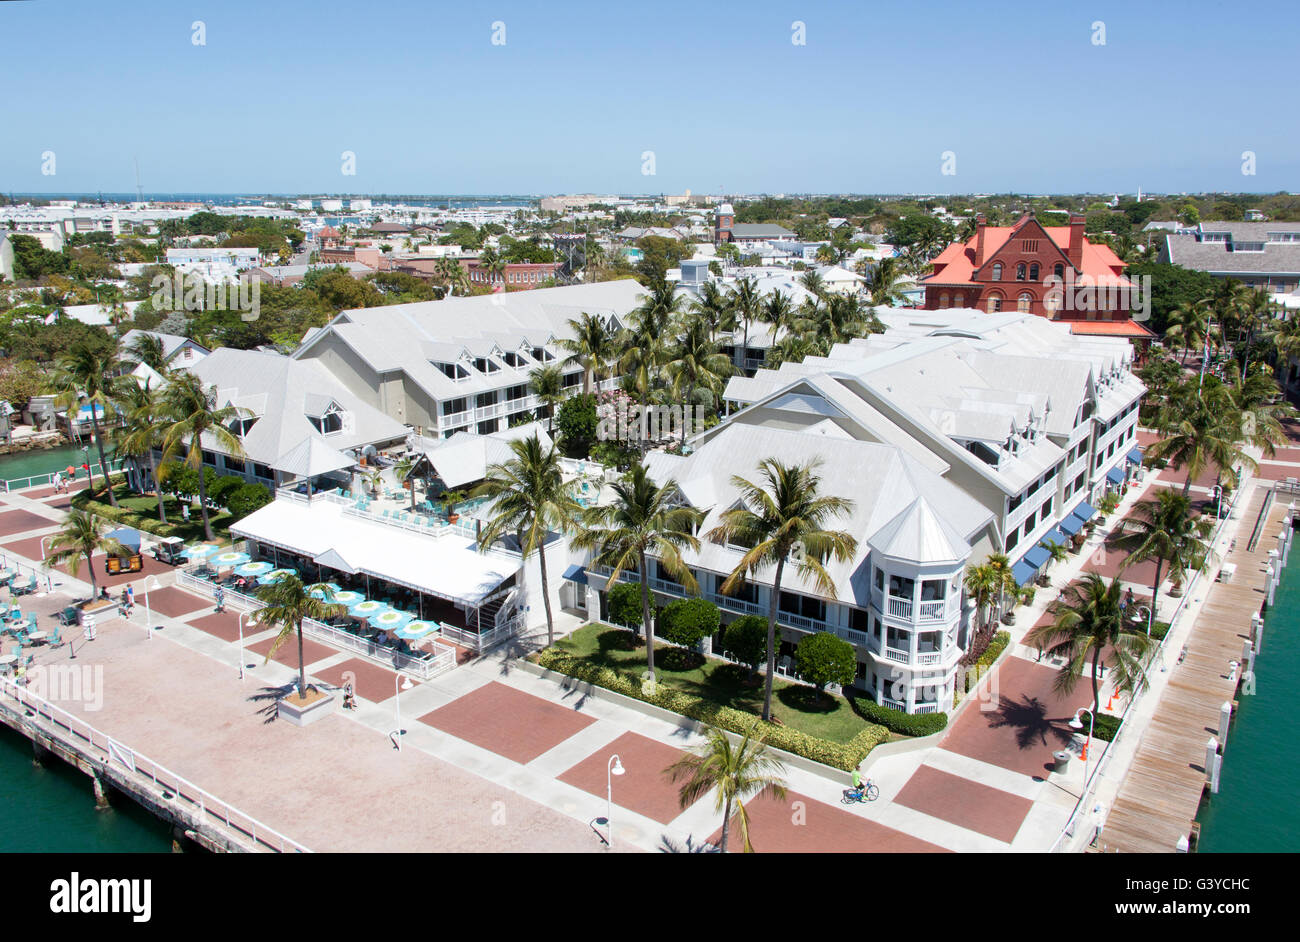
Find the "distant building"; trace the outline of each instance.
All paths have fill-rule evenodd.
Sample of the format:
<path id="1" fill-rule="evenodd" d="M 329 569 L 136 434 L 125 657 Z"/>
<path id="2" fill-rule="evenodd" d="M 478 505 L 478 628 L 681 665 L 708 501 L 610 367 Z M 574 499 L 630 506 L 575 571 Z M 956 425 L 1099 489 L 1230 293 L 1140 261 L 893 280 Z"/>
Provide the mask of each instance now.
<path id="1" fill-rule="evenodd" d="M 229 265 L 237 271 L 242 271 L 256 266 L 260 260 L 260 251 L 256 248 L 169 248 L 166 252 L 167 263 L 171 265 Z"/>
<path id="2" fill-rule="evenodd" d="M 1217 278 L 1232 278 L 1254 288 L 1263 289 L 1275 294 L 1290 294 L 1300 287 L 1300 223 L 1272 222 L 1235 222 L 1203 221 L 1192 230 L 1167 235 L 1160 251 L 1159 260 L 1207 273 Z"/>
<path id="3" fill-rule="evenodd" d="M 0 276 L 11 283 L 15 280 L 14 271 L 14 255 L 8 232 L 0 232 Z"/>
<path id="4" fill-rule="evenodd" d="M 161 343 L 165 366 L 170 369 L 187 369 L 193 367 L 212 351 L 189 338 L 177 335 L 136 329 L 125 332 L 122 337 L 123 361 L 127 363 L 137 362 L 130 351 L 136 340 L 143 336 L 155 338 Z"/>
<path id="5" fill-rule="evenodd" d="M 728 203 L 722 203 L 716 209 L 714 223 L 714 243 L 730 242 L 743 249 L 766 243 L 796 240 L 797 234 L 778 225 L 768 224 L 739 224 L 735 222 L 733 207 Z"/>
<path id="6" fill-rule="evenodd" d="M 559 262 L 535 263 L 507 263 L 503 273 L 487 271 L 478 259 L 464 259 L 459 262 L 467 273 L 471 286 L 503 286 L 513 289 L 531 289 L 540 287 L 549 280 L 554 278 L 561 265 Z"/>

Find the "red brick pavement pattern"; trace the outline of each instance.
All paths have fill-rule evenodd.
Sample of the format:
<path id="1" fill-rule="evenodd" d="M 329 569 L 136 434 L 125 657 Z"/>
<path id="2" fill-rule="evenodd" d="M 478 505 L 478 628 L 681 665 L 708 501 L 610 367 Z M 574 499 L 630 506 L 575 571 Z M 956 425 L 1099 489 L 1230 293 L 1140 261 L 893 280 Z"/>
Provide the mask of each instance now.
<path id="1" fill-rule="evenodd" d="M 498 682 L 491 682 L 419 718 L 422 722 L 519 763 L 526 764 L 580 731 L 595 720 L 571 709 L 514 689 Z"/>
<path id="2" fill-rule="evenodd" d="M 1261 459 L 1258 463 L 1257 477 L 1272 481 L 1284 480 L 1288 478 L 1295 478 L 1300 479 L 1300 467 L 1290 464 L 1282 464 Z"/>
<path id="3" fill-rule="evenodd" d="M 41 537 L 32 537 L 7 541 L 0 545 L 0 555 L 16 554 L 36 564 L 38 569 L 43 559 L 41 548 Z M 84 560 L 82 569 L 84 573 Z"/>
<path id="4" fill-rule="evenodd" d="M 872 821 L 857 814 L 789 790 L 785 800 L 768 797 L 758 798 L 745 806 L 750 820 L 750 838 L 755 851 L 778 853 L 900 853 L 947 852 L 944 848 Z M 729 835 L 729 852 L 740 852 L 743 848 L 738 822 L 733 819 Z M 721 840 L 721 827 L 708 839 L 716 846 Z"/>
<path id="5" fill-rule="evenodd" d="M 667 824 L 683 812 L 678 799 L 678 785 L 674 784 L 664 770 L 685 756 L 686 752 L 633 732 L 627 732 L 559 776 L 559 780 L 603 799 L 607 793 L 608 764 L 611 756 L 618 754 L 625 773 L 614 780 L 614 800 L 616 804 L 663 824 Z"/>
<path id="6" fill-rule="evenodd" d="M 214 612 L 199 618 L 189 619 L 188 624 L 228 642 L 237 642 L 239 638 L 238 614 L 228 610 L 221 613 Z M 245 619 L 244 628 L 245 637 L 262 629 L 255 627 L 250 628 L 248 619 Z M 137 593 L 137 603 L 142 605 L 142 599 Z"/>
<path id="7" fill-rule="evenodd" d="M 96 578 L 100 586 L 107 585 L 119 590 L 129 583 L 134 583 L 138 600 L 143 595 L 141 581 L 151 575 L 164 575 L 176 568 L 160 562 L 147 553 L 142 556 L 142 570 L 134 573 L 121 573 L 109 576 L 105 571 L 103 554 L 92 557 Z M 42 537 L 30 537 L 22 539 L 10 540 L 0 543 L 0 553 L 7 551 L 20 555 L 39 564 L 44 558 L 41 548 Z M 78 578 L 89 581 L 84 557 L 79 564 Z M 70 575 L 69 564 L 64 563 L 52 568 Z"/>
<path id="8" fill-rule="evenodd" d="M 1155 577 L 1157 563 L 1153 560 L 1145 561 L 1126 567 L 1121 576 L 1120 569 L 1127 558 L 1127 554 L 1109 544 L 1104 544 L 1094 551 L 1083 564 L 1082 571 L 1097 573 L 1109 580 L 1119 576 L 1123 582 L 1133 583 L 1149 587 Z"/>
<path id="9" fill-rule="evenodd" d="M 1187 468 L 1178 468 L 1168 467 L 1158 472 L 1158 481 L 1176 483 L 1181 488 L 1187 478 Z M 1212 465 L 1206 469 L 1192 481 L 1193 486 L 1212 488 L 1218 481 L 1220 472 L 1217 467 Z"/>
<path id="10" fill-rule="evenodd" d="M 1091 681 L 1081 677 L 1071 694 L 1062 696 L 1053 689 L 1057 669 L 1013 656 L 1007 659 L 992 679 L 990 699 L 969 705 L 940 743 L 941 748 L 1030 776 L 1044 777 L 1051 764 L 1051 754 L 1069 742 L 1074 732 L 1067 725 L 1078 707 L 1089 706 L 1092 698 Z"/>
<path id="11" fill-rule="evenodd" d="M 44 485 L 44 486 L 22 490 L 16 490 L 0 496 L 7 502 L 14 502 L 17 498 L 38 499 L 43 499 L 56 494 L 53 485 Z"/>
<path id="12" fill-rule="evenodd" d="M 1144 449 L 1160 440 L 1160 436 L 1155 433 L 1138 430 L 1136 434 L 1136 439 L 1138 446 Z"/>
<path id="13" fill-rule="evenodd" d="M 894 800 L 907 807 L 1008 843 L 1012 841 L 1033 804 L 1031 800 L 921 764 Z"/>
<path id="14" fill-rule="evenodd" d="M 0 536 L 9 536 L 43 528 L 58 526 L 58 522 L 23 509 L 16 509 L 0 513 Z"/>
<path id="15" fill-rule="evenodd" d="M 338 664 L 313 672 L 314 677 L 332 686 L 341 688 L 345 681 L 344 674 L 350 671 L 353 675 L 356 696 L 378 703 L 395 697 L 398 673 L 354 657 Z"/>
<path id="16" fill-rule="evenodd" d="M 150 589 L 148 600 L 150 612 L 176 618 L 206 609 L 211 610 L 215 607 L 213 601 L 192 594 L 182 589 L 170 586 Z M 137 587 L 135 594 L 135 604 L 143 610 L 145 599 L 143 591 Z"/>
<path id="17" fill-rule="evenodd" d="M 336 649 L 307 638 L 303 638 L 303 656 L 305 665 L 309 666 L 315 662 L 339 653 Z M 282 644 L 272 660 L 296 670 L 298 666 L 298 645 L 296 637 L 291 637 Z M 258 655 L 259 663 L 263 662 L 275 638 L 269 637 L 259 642 L 247 646 L 247 650 Z"/>

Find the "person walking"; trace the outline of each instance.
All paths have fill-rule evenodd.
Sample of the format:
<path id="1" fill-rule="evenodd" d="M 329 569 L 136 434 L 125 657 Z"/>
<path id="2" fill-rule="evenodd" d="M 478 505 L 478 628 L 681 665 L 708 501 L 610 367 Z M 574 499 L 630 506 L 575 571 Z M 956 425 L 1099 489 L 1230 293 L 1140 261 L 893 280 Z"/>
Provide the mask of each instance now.
<path id="1" fill-rule="evenodd" d="M 224 587 L 218 585 L 215 590 L 214 594 L 216 605 L 216 613 L 224 612 L 224 597 L 225 599 Z"/>

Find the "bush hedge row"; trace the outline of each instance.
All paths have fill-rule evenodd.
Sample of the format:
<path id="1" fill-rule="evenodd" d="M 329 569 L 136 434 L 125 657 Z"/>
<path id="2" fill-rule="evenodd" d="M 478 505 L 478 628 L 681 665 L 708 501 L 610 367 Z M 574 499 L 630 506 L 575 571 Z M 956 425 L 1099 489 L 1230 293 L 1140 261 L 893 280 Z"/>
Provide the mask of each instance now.
<path id="1" fill-rule="evenodd" d="M 1093 738 L 1102 740 L 1106 742 L 1112 742 L 1118 730 L 1121 721 L 1120 717 L 1102 713 L 1098 713 L 1093 724 L 1092 734 Z"/>
<path id="2" fill-rule="evenodd" d="M 927 736 L 941 731 L 947 724 L 947 713 L 941 712 L 926 714 L 911 714 L 882 705 L 864 697 L 856 701 L 856 708 L 865 718 L 897 734 L 915 737 Z"/>
<path id="3" fill-rule="evenodd" d="M 847 743 L 837 743 L 814 737 L 794 729 L 764 722 L 753 714 L 709 702 L 662 685 L 651 690 L 644 687 L 639 677 L 597 665 L 550 647 L 535 657 L 539 666 L 685 716 L 742 735 L 749 731 L 756 737 L 761 736 L 768 745 L 832 767 L 847 771 L 855 769 L 873 748 L 888 739 L 889 731 L 883 726 L 869 726 Z"/>
<path id="4" fill-rule="evenodd" d="M 114 507 L 108 503 L 90 499 L 88 491 L 83 491 L 72 499 L 72 504 L 79 509 L 114 522 L 162 537 L 185 536 L 192 531 L 192 522 L 182 521 L 164 524 L 155 515 L 145 514 L 121 507 Z"/>

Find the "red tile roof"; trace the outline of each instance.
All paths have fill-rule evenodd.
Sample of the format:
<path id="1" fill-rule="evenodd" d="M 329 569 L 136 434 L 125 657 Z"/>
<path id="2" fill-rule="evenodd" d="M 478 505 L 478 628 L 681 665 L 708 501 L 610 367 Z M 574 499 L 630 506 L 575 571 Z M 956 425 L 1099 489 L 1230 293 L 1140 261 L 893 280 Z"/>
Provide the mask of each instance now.
<path id="1" fill-rule="evenodd" d="M 1129 320 L 1119 321 L 1088 321 L 1060 321 L 1060 323 L 1069 323 L 1072 334 L 1088 336 L 1122 336 L 1142 339 L 1156 337 L 1153 332 L 1140 323 Z"/>
<path id="2" fill-rule="evenodd" d="M 933 261 L 934 273 L 921 280 L 935 284 L 956 285 L 973 284 L 972 277 L 976 269 L 974 262 L 978 235 L 973 235 L 966 243 L 950 243 Z M 1125 265 L 1107 245 L 1091 243 L 1085 236 L 1080 270 L 1080 274 L 1090 276 L 1096 285 L 1130 286 L 1128 280 L 1121 275 Z M 1027 214 L 1012 227 L 984 227 L 984 261 L 993 257 L 1022 226 L 1033 218 Z M 1070 227 L 1041 227 L 1063 254 L 1068 252 Z"/>

